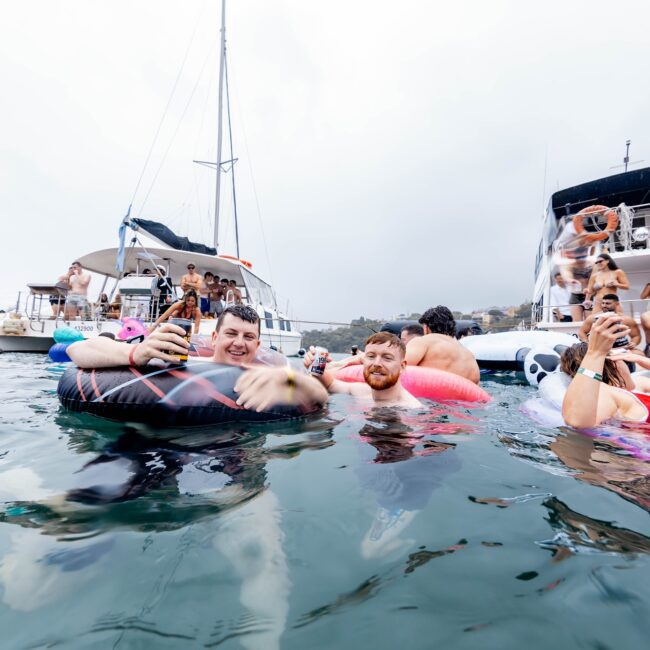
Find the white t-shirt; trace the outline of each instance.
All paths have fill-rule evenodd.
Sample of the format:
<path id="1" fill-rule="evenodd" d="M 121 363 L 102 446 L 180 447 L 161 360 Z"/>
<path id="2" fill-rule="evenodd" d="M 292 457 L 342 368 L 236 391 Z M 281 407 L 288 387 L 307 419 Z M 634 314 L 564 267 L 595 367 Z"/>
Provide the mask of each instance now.
<path id="1" fill-rule="evenodd" d="M 571 315 L 571 310 L 569 306 L 570 298 L 571 294 L 567 286 L 561 287 L 556 284 L 551 287 L 550 294 L 550 307 L 556 307 L 560 314 L 565 315 Z"/>

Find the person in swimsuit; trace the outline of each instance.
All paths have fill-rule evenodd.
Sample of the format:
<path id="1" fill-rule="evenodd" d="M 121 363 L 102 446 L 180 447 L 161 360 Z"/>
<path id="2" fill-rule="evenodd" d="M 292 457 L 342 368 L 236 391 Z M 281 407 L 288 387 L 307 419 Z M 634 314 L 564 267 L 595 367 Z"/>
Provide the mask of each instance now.
<path id="1" fill-rule="evenodd" d="M 194 333 L 198 335 L 201 318 L 201 311 L 198 306 L 197 293 L 192 290 L 188 290 L 184 295 L 183 299 L 173 304 L 162 314 L 158 318 L 149 330 L 151 332 L 159 325 L 170 318 L 182 318 L 194 321 Z"/>
<path id="2" fill-rule="evenodd" d="M 605 253 L 601 253 L 597 258 L 595 262 L 595 268 L 589 280 L 586 292 L 586 299 L 588 304 L 593 300 L 594 311 L 600 311 L 602 298 L 608 294 L 617 294 L 618 290 L 629 290 L 629 281 L 624 271 L 618 268 L 612 257 Z"/>
<path id="3" fill-rule="evenodd" d="M 586 299 L 586 291 L 592 270 L 586 259 L 586 251 L 582 250 L 576 249 L 576 256 L 571 265 L 567 266 L 562 269 L 562 276 L 570 292 L 570 298 L 569 300 L 572 322 L 579 322 L 583 320 L 585 307 L 583 305 Z"/>
<path id="4" fill-rule="evenodd" d="M 567 348 L 561 355 L 561 370 L 573 378 L 564 397 L 562 411 L 565 422 L 570 426 L 578 428 L 587 428 L 597 426 L 612 418 L 637 422 L 650 422 L 650 388 L 650 379 L 643 377 L 633 378 L 626 371 L 624 364 L 608 356 L 616 340 L 629 334 L 629 328 L 625 326 L 619 314 L 608 314 L 597 321 L 592 327 L 588 344 L 582 343 Z M 641 355 L 629 354 L 616 356 L 617 360 L 624 361 Z"/>

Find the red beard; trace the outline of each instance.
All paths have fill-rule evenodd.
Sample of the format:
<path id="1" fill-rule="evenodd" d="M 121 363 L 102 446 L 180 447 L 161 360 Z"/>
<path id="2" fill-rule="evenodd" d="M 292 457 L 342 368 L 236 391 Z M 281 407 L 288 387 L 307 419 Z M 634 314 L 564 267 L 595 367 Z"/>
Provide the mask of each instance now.
<path id="1" fill-rule="evenodd" d="M 375 366 L 371 366 L 364 369 L 363 375 L 366 382 L 373 390 L 384 390 L 393 387 L 399 380 L 400 373 L 389 374 L 382 368 Z M 381 376 L 372 375 L 373 372 L 382 373 Z"/>

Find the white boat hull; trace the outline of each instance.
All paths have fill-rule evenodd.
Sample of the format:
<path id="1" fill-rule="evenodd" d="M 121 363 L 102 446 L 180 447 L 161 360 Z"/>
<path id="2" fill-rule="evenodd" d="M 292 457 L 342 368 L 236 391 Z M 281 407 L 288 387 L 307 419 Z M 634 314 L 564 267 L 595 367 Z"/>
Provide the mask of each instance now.
<path id="1" fill-rule="evenodd" d="M 68 326 L 82 333 L 85 338 L 93 338 L 104 332 L 117 334 L 123 325 L 117 320 L 91 321 L 85 321 L 37 320 L 31 321 L 22 318 L 25 334 L 9 335 L 0 334 L 0 352 L 41 353 L 47 353 L 50 347 L 54 344 L 53 333 L 57 327 Z M 261 333 L 261 343 L 263 347 L 274 348 L 287 356 L 297 356 L 301 345 L 302 338 L 300 333 L 277 330 L 270 330 L 263 327 Z M 216 320 L 203 320 L 200 326 L 200 334 L 210 336 L 215 328 Z"/>

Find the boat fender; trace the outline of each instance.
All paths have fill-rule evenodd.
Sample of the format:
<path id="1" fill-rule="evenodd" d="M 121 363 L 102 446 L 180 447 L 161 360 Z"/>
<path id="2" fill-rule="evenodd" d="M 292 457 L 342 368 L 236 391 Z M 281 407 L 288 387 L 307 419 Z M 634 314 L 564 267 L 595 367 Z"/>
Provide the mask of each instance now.
<path id="1" fill-rule="evenodd" d="M 524 371 L 526 378 L 530 385 L 538 387 L 543 379 L 558 369 L 560 361 L 560 356 L 554 349 L 549 346 L 537 346 L 530 349 L 530 351 L 526 354 L 524 362 Z"/>
<path id="2" fill-rule="evenodd" d="M 63 407 L 74 412 L 83 412 L 113 420 L 145 423 L 167 427 L 184 427 L 212 425 L 233 422 L 269 422 L 302 417 L 320 410 L 316 406 L 308 408 L 294 405 L 281 405 L 259 413 L 237 405 L 238 394 L 234 392 L 234 386 L 244 370 L 238 367 L 199 361 L 182 366 L 158 367 L 128 367 L 93 369 L 82 369 L 72 366 L 65 371 L 58 383 L 57 394 Z"/>
<path id="3" fill-rule="evenodd" d="M 10 318 L 4 320 L 2 326 L 2 333 L 5 335 L 14 335 L 19 336 L 25 334 L 26 330 L 26 326 L 24 322 L 18 318 Z"/>
<path id="4" fill-rule="evenodd" d="M 59 363 L 70 362 L 71 360 L 67 353 L 67 349 L 71 343 L 55 343 L 49 348 L 48 355 L 53 362 Z"/>
<path id="5" fill-rule="evenodd" d="M 57 343 L 68 343 L 68 344 L 85 339 L 82 333 L 69 326 L 61 326 L 63 327 L 58 327 L 54 330 L 53 335 L 54 341 Z"/>
<path id="6" fill-rule="evenodd" d="M 418 366 L 408 366 L 400 376 L 402 387 L 415 397 L 441 401 L 458 401 L 486 403 L 492 400 L 490 395 L 481 388 L 464 377 L 444 371 L 432 368 L 426 368 Z M 334 374 L 337 379 L 348 382 L 365 382 L 362 365 L 352 365 L 340 369 Z"/>

